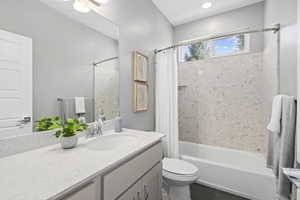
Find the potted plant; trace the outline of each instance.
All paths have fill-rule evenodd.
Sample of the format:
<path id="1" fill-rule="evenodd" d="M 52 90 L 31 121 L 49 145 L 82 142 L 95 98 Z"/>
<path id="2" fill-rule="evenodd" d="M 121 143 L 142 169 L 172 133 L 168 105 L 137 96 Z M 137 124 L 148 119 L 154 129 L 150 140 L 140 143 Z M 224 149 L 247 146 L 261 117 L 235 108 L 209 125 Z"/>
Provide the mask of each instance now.
<path id="1" fill-rule="evenodd" d="M 82 124 L 76 119 L 68 119 L 63 125 L 63 127 L 55 133 L 56 138 L 60 138 L 60 141 L 62 148 L 67 149 L 73 148 L 77 145 L 78 139 L 78 138 L 77 134 L 87 129 L 87 124 Z"/>
<path id="2" fill-rule="evenodd" d="M 43 132 L 48 131 L 46 132 L 52 131 L 56 129 L 61 128 L 61 121 L 59 117 L 49 117 L 41 119 L 40 120 L 35 122 L 35 130 L 38 132 Z"/>

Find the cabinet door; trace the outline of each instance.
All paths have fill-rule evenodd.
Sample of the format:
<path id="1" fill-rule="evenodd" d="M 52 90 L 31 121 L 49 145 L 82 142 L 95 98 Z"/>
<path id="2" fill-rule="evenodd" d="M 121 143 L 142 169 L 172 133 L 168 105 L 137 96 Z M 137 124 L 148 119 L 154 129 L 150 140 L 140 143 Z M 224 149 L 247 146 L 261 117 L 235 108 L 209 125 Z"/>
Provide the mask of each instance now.
<path id="1" fill-rule="evenodd" d="M 142 200 L 142 185 L 141 181 L 139 181 L 131 187 L 122 195 L 116 200 Z"/>
<path id="2" fill-rule="evenodd" d="M 112 171 L 108 173 L 103 176 L 103 200 L 114 200 L 118 198 L 127 189 L 136 182 L 146 173 L 154 167 L 157 163 L 161 161 L 162 157 L 162 146 L 160 142 L 147 150 L 128 161 Z"/>
<path id="3" fill-rule="evenodd" d="M 154 167 L 146 174 L 144 176 L 142 179 L 142 191 L 143 199 L 141 200 L 162 200 L 162 190 L 161 192 L 162 184 L 162 166 L 161 162 Z"/>
<path id="4" fill-rule="evenodd" d="M 91 183 L 83 187 L 72 193 L 62 200 L 97 200 L 97 184 L 94 182 Z"/>

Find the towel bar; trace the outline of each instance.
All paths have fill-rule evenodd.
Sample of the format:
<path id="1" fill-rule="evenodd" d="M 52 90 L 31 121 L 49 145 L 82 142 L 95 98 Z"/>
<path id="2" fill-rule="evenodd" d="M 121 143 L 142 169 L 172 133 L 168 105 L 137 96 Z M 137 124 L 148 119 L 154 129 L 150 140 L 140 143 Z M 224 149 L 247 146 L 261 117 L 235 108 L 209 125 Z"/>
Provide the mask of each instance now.
<path id="1" fill-rule="evenodd" d="M 57 101 L 61 101 L 65 99 L 70 99 L 68 100 L 75 99 L 75 97 L 67 97 L 65 98 L 57 98 Z M 95 98 L 84 98 L 87 100 L 92 100 Z"/>

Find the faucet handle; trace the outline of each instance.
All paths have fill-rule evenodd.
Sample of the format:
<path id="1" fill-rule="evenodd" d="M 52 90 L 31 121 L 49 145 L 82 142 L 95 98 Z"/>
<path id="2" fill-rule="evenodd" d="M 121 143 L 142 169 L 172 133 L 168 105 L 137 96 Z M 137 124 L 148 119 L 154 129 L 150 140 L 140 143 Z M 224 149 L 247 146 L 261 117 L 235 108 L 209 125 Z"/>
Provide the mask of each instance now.
<path id="1" fill-rule="evenodd" d="M 105 117 L 103 109 L 102 108 L 97 117 L 97 120 L 101 119 L 103 122 L 106 120 L 106 117 Z"/>
<path id="2" fill-rule="evenodd" d="M 98 128 L 98 123 L 94 122 L 90 124 L 86 133 L 86 138 L 92 137 L 96 135 L 97 135 L 99 127 Z"/>

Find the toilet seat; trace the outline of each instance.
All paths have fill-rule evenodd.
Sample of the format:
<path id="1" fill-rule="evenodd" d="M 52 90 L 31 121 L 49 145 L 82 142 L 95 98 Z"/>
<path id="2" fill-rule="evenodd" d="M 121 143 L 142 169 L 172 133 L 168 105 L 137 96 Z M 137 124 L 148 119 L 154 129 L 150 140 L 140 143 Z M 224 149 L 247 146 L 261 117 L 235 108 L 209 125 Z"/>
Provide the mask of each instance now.
<path id="1" fill-rule="evenodd" d="M 186 176 L 194 176 L 198 174 L 198 168 L 192 164 L 187 162 L 183 160 L 167 158 L 164 158 L 162 162 L 163 166 L 163 171 L 173 174 L 177 175 Z"/>

